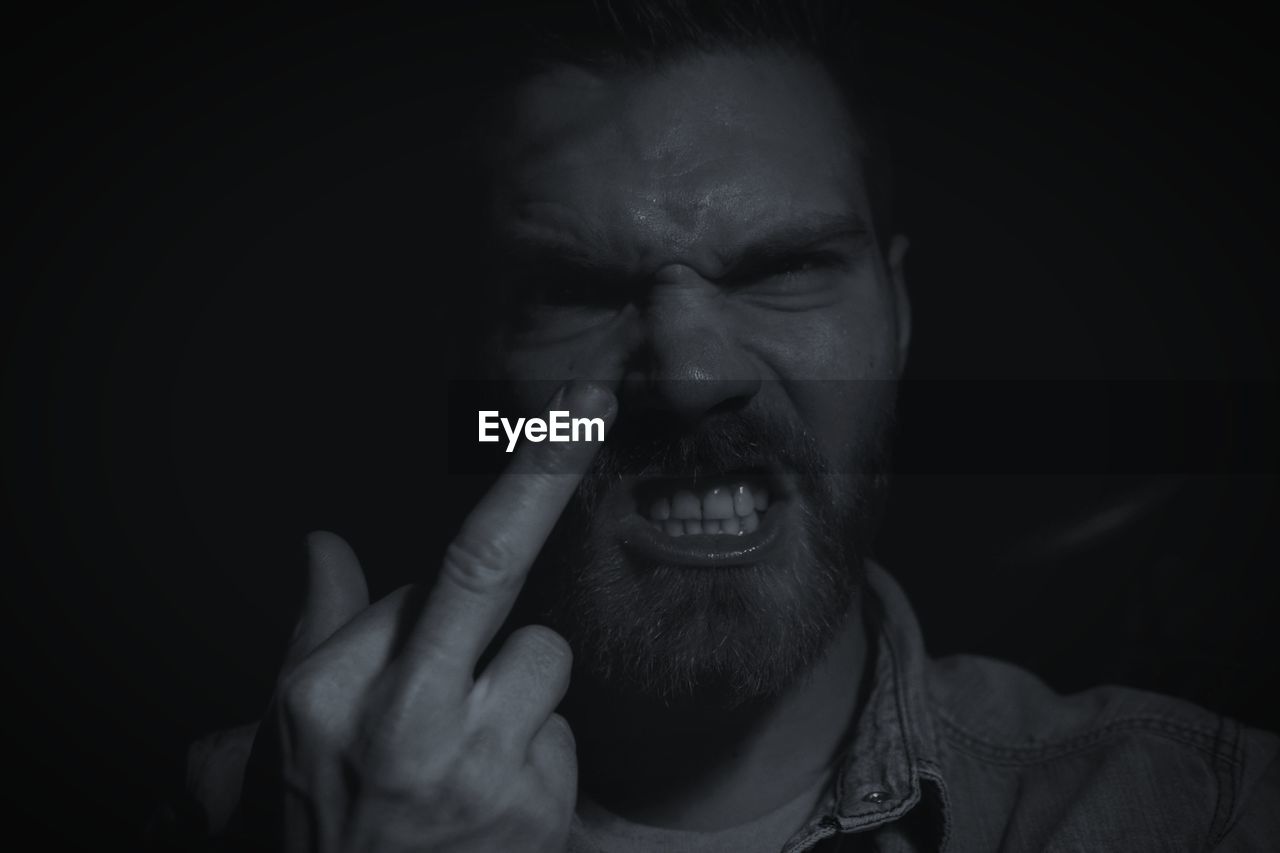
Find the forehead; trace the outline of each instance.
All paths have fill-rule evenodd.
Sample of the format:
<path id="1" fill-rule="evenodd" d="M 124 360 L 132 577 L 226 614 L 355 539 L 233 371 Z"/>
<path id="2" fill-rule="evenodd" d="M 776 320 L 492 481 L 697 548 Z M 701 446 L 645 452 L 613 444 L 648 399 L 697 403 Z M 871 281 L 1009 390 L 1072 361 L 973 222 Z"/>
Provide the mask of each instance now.
<path id="1" fill-rule="evenodd" d="M 604 248 L 618 260 L 635 264 L 675 262 L 676 256 L 744 239 L 802 216 L 869 216 L 859 167 L 861 142 L 834 83 L 815 61 L 788 53 L 758 52 L 698 53 L 649 68 L 600 73 L 577 67 L 562 66 L 526 81 L 513 93 L 495 164 L 495 210 L 504 228 L 538 232 L 538 237 Z"/>

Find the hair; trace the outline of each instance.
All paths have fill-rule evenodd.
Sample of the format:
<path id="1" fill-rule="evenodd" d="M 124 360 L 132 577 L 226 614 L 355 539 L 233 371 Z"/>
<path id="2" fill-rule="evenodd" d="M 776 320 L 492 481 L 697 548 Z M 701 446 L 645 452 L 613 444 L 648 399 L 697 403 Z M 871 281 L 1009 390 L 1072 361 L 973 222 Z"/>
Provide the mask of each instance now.
<path id="1" fill-rule="evenodd" d="M 879 239 L 886 241 L 892 232 L 892 173 L 883 115 L 874 96 L 875 88 L 853 3 L 843 0 L 527 0 L 523 2 L 492 0 L 466 12 L 467 25 L 479 29 L 456 43 L 466 45 L 467 76 L 482 88 L 480 103 L 489 103 L 513 85 L 541 71 L 567 64 L 608 72 L 655 66 L 692 53 L 725 50 L 777 49 L 799 53 L 817 61 L 828 72 L 840 90 L 865 143 L 862 155 L 872 215 Z"/>
<path id="2" fill-rule="evenodd" d="M 494 0 L 475 0 L 432 29 L 430 43 L 438 48 L 430 61 L 436 66 L 437 92 L 447 92 L 445 113 L 458 124 L 444 145 L 456 147 L 448 158 L 454 179 L 475 188 L 487 181 L 484 141 L 500 133 L 505 99 L 518 84 L 546 70 L 569 65 L 607 73 L 654 67 L 698 52 L 776 50 L 810 57 L 826 70 L 841 93 L 862 142 L 858 154 L 862 164 L 873 227 L 883 253 L 893 233 L 892 174 L 884 122 L 875 96 L 875 83 L 866 64 L 861 30 L 848 0 Z M 482 337 L 468 311 L 476 298 L 475 289 L 459 289 L 450 297 L 460 302 L 445 333 L 459 341 L 452 348 L 455 369 L 471 364 L 470 342 Z M 485 257 L 488 246 L 474 249 Z"/>

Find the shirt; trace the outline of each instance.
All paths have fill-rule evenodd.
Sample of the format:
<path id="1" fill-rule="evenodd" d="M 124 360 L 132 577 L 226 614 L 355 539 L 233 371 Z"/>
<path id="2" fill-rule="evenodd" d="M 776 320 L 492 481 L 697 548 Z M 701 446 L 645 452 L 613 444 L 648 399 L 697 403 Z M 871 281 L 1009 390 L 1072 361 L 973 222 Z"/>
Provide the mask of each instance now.
<path id="1" fill-rule="evenodd" d="M 868 566 L 868 597 L 876 640 L 871 689 L 833 781 L 809 816 L 781 848 L 782 853 L 849 851 L 1017 851 L 1259 851 L 1280 849 L 1280 743 L 1277 738 L 1175 698 L 1123 687 L 1100 687 L 1070 696 L 1059 695 L 1027 671 L 993 659 L 965 654 L 933 660 L 927 656 L 918 624 L 903 591 L 882 568 Z M 573 853 L 600 851 L 580 820 L 575 822 L 570 848 Z"/>
<path id="2" fill-rule="evenodd" d="M 962 654 L 933 660 L 926 653 L 919 626 L 903 591 L 881 567 L 868 565 L 866 601 L 875 641 L 869 693 L 831 780 L 806 817 L 787 812 L 798 827 L 781 846 L 781 853 L 968 851 L 1023 853 L 1030 851 L 1280 851 L 1280 739 L 1182 700 L 1130 688 L 1107 686 L 1062 696 L 1025 670 L 990 658 Z M 227 796 L 209 797 L 229 785 L 201 777 L 200 767 L 225 777 L 242 771 L 250 730 L 241 737 L 218 736 L 193 746 L 188 789 L 197 793 L 207 821 L 210 810 L 226 809 Z M 574 819 L 569 848 L 572 853 L 599 853 L 602 840 L 581 813 Z"/>
<path id="3" fill-rule="evenodd" d="M 580 798 L 572 829 L 571 851 L 586 850 L 610 853 L 648 853 L 653 850 L 668 853 L 776 853 L 808 818 L 830 782 L 824 775 L 789 802 L 760 817 L 740 825 L 713 831 L 680 830 L 654 827 L 635 823 L 612 813 L 585 797 Z"/>

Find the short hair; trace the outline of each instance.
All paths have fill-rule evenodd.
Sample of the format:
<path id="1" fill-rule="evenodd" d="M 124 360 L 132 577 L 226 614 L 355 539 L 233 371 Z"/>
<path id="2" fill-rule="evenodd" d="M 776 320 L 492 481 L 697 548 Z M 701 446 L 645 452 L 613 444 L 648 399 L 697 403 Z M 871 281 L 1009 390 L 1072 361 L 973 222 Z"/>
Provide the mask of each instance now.
<path id="1" fill-rule="evenodd" d="M 498 0 L 470 0 L 446 16 L 433 18 L 429 29 L 401 32 L 419 70 L 423 59 L 432 69 L 433 108 L 426 111 L 435 145 L 440 145 L 450 174 L 441 177 L 460 194 L 453 206 L 454 248 L 464 247 L 482 259 L 494 259 L 481 224 L 488 210 L 481 195 L 471 191 L 489 180 L 484 141 L 499 131 L 507 96 L 521 83 L 547 70 L 568 65 L 606 73 L 655 66 L 696 53 L 774 49 L 810 57 L 828 72 L 841 95 L 862 143 L 854 154 L 862 166 L 872 224 L 881 252 L 886 255 L 892 232 L 892 178 L 885 126 L 875 96 L 874 78 L 866 64 L 862 30 L 847 0 Z M 491 332 L 490 313 L 506 298 L 495 281 L 480 287 L 448 288 L 448 321 L 439 332 L 447 340 L 455 376 L 473 370 L 475 345 Z M 447 117 L 450 129 L 440 135 L 440 118 Z"/>
<path id="2" fill-rule="evenodd" d="M 567 64 L 606 72 L 662 63 L 692 53 L 731 49 L 773 48 L 804 54 L 816 60 L 829 73 L 842 95 L 864 143 L 861 156 L 873 222 L 883 248 L 892 231 L 892 171 L 883 116 L 876 99 L 874 80 L 865 60 L 862 31 L 849 0 L 527 0 L 520 2 L 472 3 L 464 14 L 480 30 L 455 42 L 464 46 L 469 78 L 494 95 L 541 71 Z"/>

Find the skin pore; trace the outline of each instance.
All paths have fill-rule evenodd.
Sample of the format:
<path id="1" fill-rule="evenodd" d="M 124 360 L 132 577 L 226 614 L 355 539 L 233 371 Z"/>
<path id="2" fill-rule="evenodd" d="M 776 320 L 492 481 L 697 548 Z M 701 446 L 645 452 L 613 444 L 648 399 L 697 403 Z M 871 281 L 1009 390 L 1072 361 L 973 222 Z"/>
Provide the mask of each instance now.
<path id="1" fill-rule="evenodd" d="M 861 164 L 862 141 L 837 86 L 814 60 L 778 49 L 696 52 L 648 66 L 600 72 L 562 65 L 526 81 L 513 92 L 493 164 L 493 227 L 510 262 L 505 274 L 522 305 L 503 335 L 496 373 L 509 381 L 524 415 L 538 412 L 546 380 L 595 379 L 616 388 L 623 425 L 631 411 L 655 412 L 688 430 L 737 414 L 793 425 L 811 439 L 829 476 L 845 491 L 881 437 L 909 340 L 909 313 L 901 269 L 905 240 L 878 241 Z M 788 680 L 732 703 L 629 692 L 591 668 L 589 649 L 573 649 L 580 662 L 565 708 L 578 742 L 581 790 L 623 817 L 651 825 L 706 830 L 744 823 L 789 801 L 827 771 L 857 709 L 868 644 L 859 608 L 842 611 L 823 652 Z M 815 552 L 799 517 L 821 492 L 795 490 L 777 551 L 748 570 L 666 565 L 664 572 L 729 572 L 721 582 L 759 596 L 760 613 L 806 606 L 800 583 Z M 627 548 L 627 517 L 637 513 L 634 491 L 620 481 L 602 490 L 583 536 L 620 584 L 639 594 L 660 575 Z M 696 633 L 678 650 L 697 658 Z M 740 639 L 725 629 L 728 649 Z"/>

